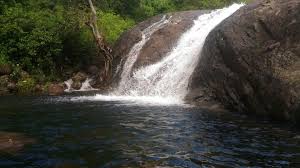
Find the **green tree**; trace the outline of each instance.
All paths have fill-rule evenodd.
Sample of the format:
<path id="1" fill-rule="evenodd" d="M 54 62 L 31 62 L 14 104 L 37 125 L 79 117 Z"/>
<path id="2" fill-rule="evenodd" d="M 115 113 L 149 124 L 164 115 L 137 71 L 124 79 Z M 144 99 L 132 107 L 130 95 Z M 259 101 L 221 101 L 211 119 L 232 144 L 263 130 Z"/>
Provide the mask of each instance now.
<path id="1" fill-rule="evenodd" d="M 107 41 L 108 42 L 112 45 L 119 37 L 122 33 L 130 28 L 135 24 L 134 20 L 128 18 L 124 18 L 119 15 L 112 12 L 98 12 L 98 16 L 99 20 L 98 22 L 100 29 L 104 36 Z"/>

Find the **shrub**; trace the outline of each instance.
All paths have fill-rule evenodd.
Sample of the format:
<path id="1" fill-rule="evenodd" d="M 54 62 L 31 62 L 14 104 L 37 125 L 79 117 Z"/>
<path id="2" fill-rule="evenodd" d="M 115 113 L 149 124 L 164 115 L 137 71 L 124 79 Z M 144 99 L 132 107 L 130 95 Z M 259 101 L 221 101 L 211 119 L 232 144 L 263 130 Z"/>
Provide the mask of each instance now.
<path id="1" fill-rule="evenodd" d="M 29 77 L 22 79 L 18 81 L 16 85 L 18 92 L 18 93 L 22 94 L 26 94 L 31 93 L 34 91 L 35 85 L 36 83 L 34 79 L 30 77 Z"/>
<path id="2" fill-rule="evenodd" d="M 128 18 L 124 18 L 112 12 L 100 12 L 99 10 L 98 14 L 98 18 L 99 16 L 98 22 L 100 29 L 108 43 L 113 44 L 119 37 L 123 32 L 132 27 L 135 23 L 133 20 Z"/>

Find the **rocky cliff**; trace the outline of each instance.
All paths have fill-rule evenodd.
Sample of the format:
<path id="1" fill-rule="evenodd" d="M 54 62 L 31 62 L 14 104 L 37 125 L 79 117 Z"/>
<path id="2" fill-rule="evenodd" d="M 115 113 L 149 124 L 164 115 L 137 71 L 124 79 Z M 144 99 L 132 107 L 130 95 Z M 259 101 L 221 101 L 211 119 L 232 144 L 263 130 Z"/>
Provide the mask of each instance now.
<path id="1" fill-rule="evenodd" d="M 202 102 L 206 95 L 211 95 L 210 99 L 216 100 L 230 109 L 250 113 L 254 113 L 271 117 L 282 120 L 298 120 L 300 123 L 300 0 L 263 0 L 247 5 L 238 11 L 215 28 L 207 38 L 202 53 L 199 55 L 201 59 L 191 79 L 189 100 Z"/>

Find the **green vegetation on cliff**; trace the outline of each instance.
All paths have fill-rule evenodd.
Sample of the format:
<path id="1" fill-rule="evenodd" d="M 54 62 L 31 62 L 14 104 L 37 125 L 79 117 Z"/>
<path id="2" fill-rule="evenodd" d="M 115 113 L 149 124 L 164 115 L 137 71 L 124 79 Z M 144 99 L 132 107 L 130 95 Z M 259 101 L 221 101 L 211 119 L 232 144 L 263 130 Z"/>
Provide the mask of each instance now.
<path id="1" fill-rule="evenodd" d="M 2 65 L 10 65 L 14 71 L 9 76 L 21 88 L 28 88 L 32 86 L 36 83 L 44 83 L 48 81 L 60 80 L 67 71 L 76 71 L 90 64 L 96 54 L 96 50 L 92 35 L 85 23 L 90 16 L 87 0 L 0 0 L 0 70 Z M 112 45 L 123 32 L 130 28 L 136 23 L 154 15 L 161 13 L 183 10 L 198 9 L 209 9 L 221 7 L 231 3 L 244 0 L 93 0 L 98 10 L 98 22 L 100 30 L 107 42 Z M 21 74 L 25 71 L 29 73 L 30 77 L 23 79 Z"/>

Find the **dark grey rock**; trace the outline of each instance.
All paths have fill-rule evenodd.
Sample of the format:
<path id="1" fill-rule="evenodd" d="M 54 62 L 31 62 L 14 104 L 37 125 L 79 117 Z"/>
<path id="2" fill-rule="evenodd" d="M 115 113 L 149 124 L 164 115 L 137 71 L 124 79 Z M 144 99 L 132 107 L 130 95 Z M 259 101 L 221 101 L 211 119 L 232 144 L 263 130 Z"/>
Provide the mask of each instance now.
<path id="1" fill-rule="evenodd" d="M 204 95 L 208 95 L 212 99 L 219 102 L 224 105 L 229 109 L 246 113 L 263 115 L 280 120 L 299 120 L 300 106 L 300 0 L 261 0 L 242 8 L 230 17 L 217 26 L 208 36 L 201 55 L 201 59 L 193 75 L 190 85 L 190 94 L 187 98 L 192 101 L 198 101 L 199 96 L 204 94 L 198 90 L 205 91 Z"/>

